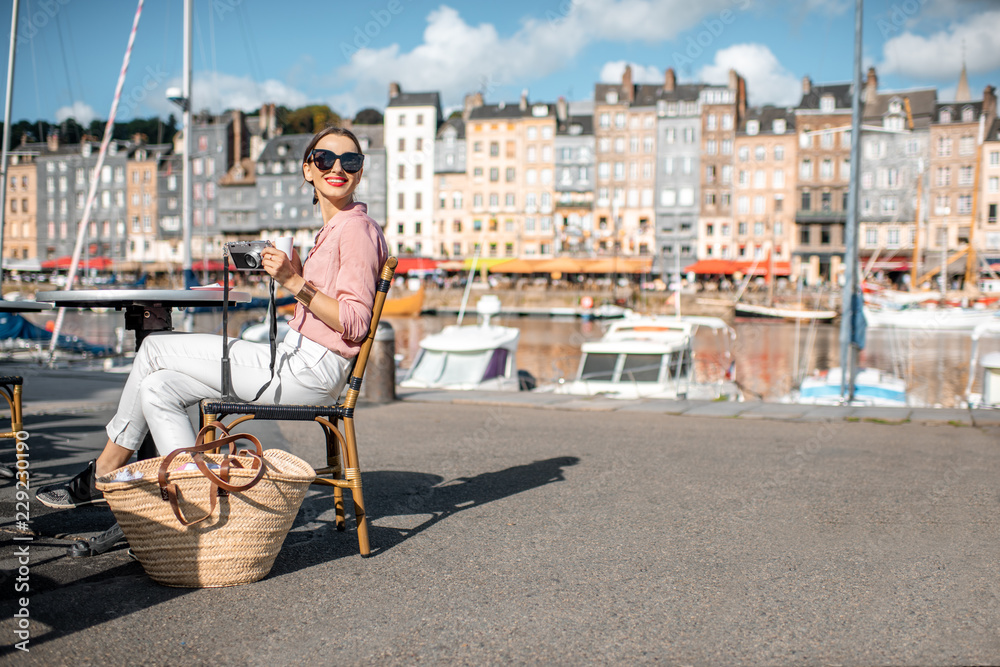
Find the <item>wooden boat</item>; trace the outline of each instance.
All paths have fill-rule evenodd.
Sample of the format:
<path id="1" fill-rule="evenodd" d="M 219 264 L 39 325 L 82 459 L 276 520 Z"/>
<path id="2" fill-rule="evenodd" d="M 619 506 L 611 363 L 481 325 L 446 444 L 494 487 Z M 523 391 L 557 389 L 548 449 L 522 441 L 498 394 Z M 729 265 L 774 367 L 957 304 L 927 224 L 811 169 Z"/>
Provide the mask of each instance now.
<path id="1" fill-rule="evenodd" d="M 832 320 L 837 316 L 837 312 L 833 310 L 811 310 L 797 307 L 793 305 L 784 307 L 776 306 L 757 305 L 738 302 L 735 306 L 735 315 L 743 317 L 753 317 L 772 318 L 788 320 Z"/>
<path id="2" fill-rule="evenodd" d="M 383 305 L 382 316 L 419 316 L 422 312 L 425 294 L 425 287 L 422 285 L 415 293 L 393 298 L 387 298 Z"/>

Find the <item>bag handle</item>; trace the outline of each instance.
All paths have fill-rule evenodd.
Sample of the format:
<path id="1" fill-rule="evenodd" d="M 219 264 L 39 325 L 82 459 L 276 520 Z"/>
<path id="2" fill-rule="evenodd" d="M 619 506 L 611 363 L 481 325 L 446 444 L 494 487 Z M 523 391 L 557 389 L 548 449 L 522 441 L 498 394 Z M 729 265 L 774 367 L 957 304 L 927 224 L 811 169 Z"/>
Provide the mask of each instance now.
<path id="1" fill-rule="evenodd" d="M 214 512 L 218 496 L 231 492 L 245 491 L 256 485 L 264 477 L 263 453 L 260 441 L 254 435 L 243 433 L 230 435 L 228 429 L 219 422 L 214 422 L 200 429 L 193 447 L 176 449 L 165 456 L 158 469 L 157 479 L 163 500 L 169 502 L 175 516 L 182 525 L 189 526 L 205 520 Z M 177 484 L 168 483 L 169 465 L 180 452 L 190 454 L 198 469 L 211 482 L 209 491 L 210 507 L 209 512 L 200 518 L 192 520 L 186 519 L 179 507 Z M 255 452 L 240 450 L 239 454 L 248 456 L 254 459 L 252 469 L 257 470 L 256 476 L 245 484 L 237 485 L 229 484 L 229 471 L 230 465 L 243 469 L 242 464 L 234 458 L 236 449 L 235 442 L 242 439 L 248 440 L 255 445 Z M 214 450 L 225 444 L 229 445 L 229 453 L 223 460 L 220 466 L 221 477 L 210 470 L 203 457 L 203 452 Z M 205 443 L 206 432 L 216 427 L 226 434 L 223 438 Z"/>

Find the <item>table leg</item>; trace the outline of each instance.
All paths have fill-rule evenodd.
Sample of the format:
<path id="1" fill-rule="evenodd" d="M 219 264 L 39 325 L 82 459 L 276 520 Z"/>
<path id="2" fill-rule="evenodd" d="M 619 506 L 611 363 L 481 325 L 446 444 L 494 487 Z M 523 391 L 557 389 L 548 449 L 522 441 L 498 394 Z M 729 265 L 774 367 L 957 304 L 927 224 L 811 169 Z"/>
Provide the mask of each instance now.
<path id="1" fill-rule="evenodd" d="M 171 308 L 160 306 L 127 306 L 125 314 L 125 329 L 135 331 L 136 351 L 140 348 L 143 341 L 148 334 L 157 331 L 172 330 Z M 67 549 L 67 554 L 71 557 L 88 557 L 104 553 L 124 539 L 124 535 L 119 525 L 115 523 L 105 531 L 85 542 L 79 541 Z M 157 450 L 151 434 L 147 433 L 137 452 L 137 460 L 144 460 L 157 456 Z"/>

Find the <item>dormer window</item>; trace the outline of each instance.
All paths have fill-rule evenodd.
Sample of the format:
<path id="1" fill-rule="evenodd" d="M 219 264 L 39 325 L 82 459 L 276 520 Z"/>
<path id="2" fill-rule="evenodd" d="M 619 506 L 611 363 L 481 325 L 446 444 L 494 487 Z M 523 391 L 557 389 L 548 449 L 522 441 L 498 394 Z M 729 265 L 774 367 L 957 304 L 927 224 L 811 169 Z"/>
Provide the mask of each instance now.
<path id="1" fill-rule="evenodd" d="M 548 109 L 547 105 L 543 104 L 539 104 L 532 107 L 532 117 L 544 117 L 548 115 Z"/>
<path id="2" fill-rule="evenodd" d="M 772 130 L 774 134 L 785 134 L 787 127 L 785 119 L 775 119 L 772 123 Z"/>
<path id="3" fill-rule="evenodd" d="M 952 113 L 950 108 L 944 108 L 939 113 L 939 123 L 950 123 L 952 120 Z"/>
<path id="4" fill-rule="evenodd" d="M 611 90 L 606 93 L 606 102 L 609 104 L 618 104 L 618 95 L 617 91 Z"/>
<path id="5" fill-rule="evenodd" d="M 890 103 L 888 109 L 889 113 L 893 114 L 897 114 L 901 113 L 902 109 L 902 105 L 899 101 L 894 99 Z"/>
<path id="6" fill-rule="evenodd" d="M 581 124 L 573 124 L 569 126 L 568 134 L 573 135 L 578 135 L 582 134 L 583 129 Z"/>
<path id="7" fill-rule="evenodd" d="M 277 147 L 277 153 L 280 157 L 284 157 L 288 152 L 288 146 L 284 144 L 282 144 Z"/>
<path id="8" fill-rule="evenodd" d="M 975 118 L 974 117 L 975 113 L 973 107 L 965 107 L 962 111 L 962 122 L 974 122 Z"/>
<path id="9" fill-rule="evenodd" d="M 831 95 L 827 94 L 822 97 L 820 101 L 820 110 L 822 111 L 831 112 L 835 110 L 835 98 Z"/>
<path id="10" fill-rule="evenodd" d="M 748 120 L 746 124 L 746 133 L 749 135 L 758 135 L 760 127 L 758 120 Z"/>

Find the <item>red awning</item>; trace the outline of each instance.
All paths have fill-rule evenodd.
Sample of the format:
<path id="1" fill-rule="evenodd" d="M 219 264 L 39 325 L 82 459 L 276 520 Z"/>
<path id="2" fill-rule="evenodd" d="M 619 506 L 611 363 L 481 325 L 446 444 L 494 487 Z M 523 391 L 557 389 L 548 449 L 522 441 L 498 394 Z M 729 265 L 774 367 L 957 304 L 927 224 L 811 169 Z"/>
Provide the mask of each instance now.
<path id="1" fill-rule="evenodd" d="M 222 260 L 210 259 L 202 259 L 192 263 L 192 270 L 197 271 L 224 271 L 224 263 Z"/>
<path id="2" fill-rule="evenodd" d="M 735 262 L 730 260 L 718 259 L 707 259 L 700 260 L 684 269 L 685 273 L 693 273 L 701 275 L 730 275 L 736 271 Z"/>
<path id="3" fill-rule="evenodd" d="M 395 273 L 400 274 L 412 272 L 431 272 L 437 269 L 439 262 L 431 258 L 419 257 L 399 257 Z"/>
<path id="4" fill-rule="evenodd" d="M 886 260 L 876 260 L 871 266 L 870 270 L 875 271 L 901 272 L 910 270 L 910 264 L 909 260 L 903 259 L 890 259 Z M 869 259 L 863 258 L 860 260 L 862 268 L 869 269 Z"/>
<path id="5" fill-rule="evenodd" d="M 701 275 L 731 275 L 737 273 L 745 275 L 766 276 L 771 268 L 772 263 L 766 260 L 761 260 L 757 262 L 749 261 L 740 261 L 721 259 L 704 259 L 686 267 L 684 272 L 691 272 Z M 789 262 L 777 262 L 773 262 L 773 272 L 775 276 L 789 276 L 791 272 Z"/>
<path id="6" fill-rule="evenodd" d="M 110 268 L 112 264 L 112 259 L 104 257 L 92 257 L 85 259 L 81 258 L 78 268 L 104 270 Z M 41 267 L 44 269 L 67 269 L 71 266 L 72 260 L 72 256 L 66 256 L 42 262 Z"/>

